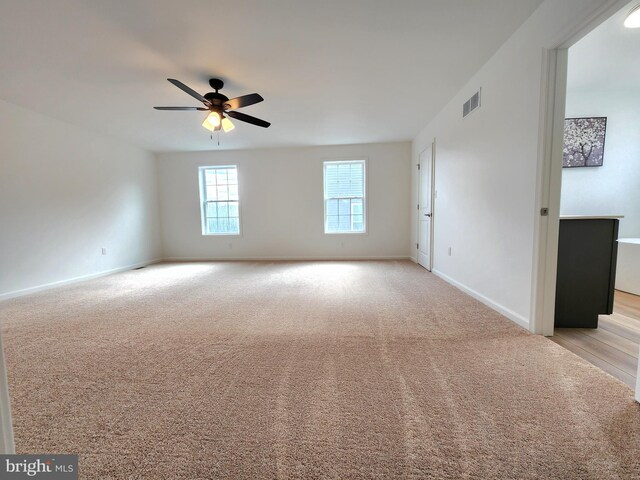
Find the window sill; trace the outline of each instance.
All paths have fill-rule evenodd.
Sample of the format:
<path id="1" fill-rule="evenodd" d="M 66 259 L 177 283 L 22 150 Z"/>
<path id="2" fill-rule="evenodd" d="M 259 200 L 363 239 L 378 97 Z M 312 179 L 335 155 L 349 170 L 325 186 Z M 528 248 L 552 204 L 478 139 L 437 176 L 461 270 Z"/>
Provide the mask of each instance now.
<path id="1" fill-rule="evenodd" d="M 202 233 L 201 236 L 208 237 L 241 237 L 241 234 L 239 233 Z"/>
<path id="2" fill-rule="evenodd" d="M 325 230 L 324 234 L 327 235 L 367 235 L 368 233 L 367 231 L 359 232 L 326 232 Z"/>

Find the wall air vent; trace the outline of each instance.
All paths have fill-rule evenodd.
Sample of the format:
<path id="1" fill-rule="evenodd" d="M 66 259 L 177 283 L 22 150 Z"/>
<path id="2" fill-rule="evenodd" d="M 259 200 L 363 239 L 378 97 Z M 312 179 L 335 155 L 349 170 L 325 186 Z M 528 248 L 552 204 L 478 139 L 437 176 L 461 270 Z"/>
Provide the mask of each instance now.
<path id="1" fill-rule="evenodd" d="M 475 110 L 481 106 L 481 89 L 473 95 L 469 100 L 464 103 L 463 108 L 463 118 L 467 116 Z"/>

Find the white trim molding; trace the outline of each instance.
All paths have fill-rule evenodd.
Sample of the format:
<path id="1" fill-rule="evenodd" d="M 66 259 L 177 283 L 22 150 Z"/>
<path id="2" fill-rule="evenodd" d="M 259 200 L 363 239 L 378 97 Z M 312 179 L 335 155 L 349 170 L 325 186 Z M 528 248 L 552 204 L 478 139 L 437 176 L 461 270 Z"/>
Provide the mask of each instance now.
<path id="1" fill-rule="evenodd" d="M 408 256 L 344 256 L 346 257 L 332 256 L 323 257 L 315 256 L 310 256 L 292 257 L 288 257 L 167 257 L 162 261 L 169 262 L 210 262 L 217 261 L 221 262 L 244 261 L 242 262 L 251 261 L 340 261 L 393 260 L 399 261 L 406 260 L 416 261 Z"/>
<path id="2" fill-rule="evenodd" d="M 434 269 L 432 273 L 467 294 L 491 308 L 509 319 L 524 329 L 529 330 L 529 321 L 521 315 L 495 302 L 487 297 L 468 287 L 455 280 L 439 271 Z"/>
<path id="3" fill-rule="evenodd" d="M 532 266 L 531 329 L 532 333 L 553 336 L 553 323 L 555 304 L 555 282 L 558 246 L 562 160 L 568 55 L 567 49 L 547 50 L 544 56 L 543 74 L 546 78 L 546 86 L 543 81 L 543 97 L 545 104 L 540 120 L 541 124 L 540 130 L 541 134 L 539 146 L 542 157 L 539 161 L 537 176 L 537 199 L 534 213 L 535 219 L 535 246 Z M 541 208 L 547 208 L 547 216 L 541 216 Z"/>
<path id="4" fill-rule="evenodd" d="M 74 277 L 58 281 L 18 290 L 6 292 L 0 294 L 0 301 L 9 300 L 9 299 L 23 296 L 43 291 L 96 278 L 102 277 L 108 275 L 146 266 L 157 263 L 162 262 L 163 258 L 158 258 L 147 261 L 103 271 L 81 276 Z"/>
<path id="5" fill-rule="evenodd" d="M 0 331 L 0 454 L 11 454 L 15 453 L 15 448 L 13 435 L 10 402 L 4 354 L 1 329 Z"/>

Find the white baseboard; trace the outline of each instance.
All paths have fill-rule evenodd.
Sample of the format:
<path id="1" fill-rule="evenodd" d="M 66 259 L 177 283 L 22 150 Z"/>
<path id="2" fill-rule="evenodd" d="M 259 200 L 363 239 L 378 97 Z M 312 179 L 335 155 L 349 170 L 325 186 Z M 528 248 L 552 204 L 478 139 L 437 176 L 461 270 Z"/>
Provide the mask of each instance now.
<path id="1" fill-rule="evenodd" d="M 322 257 L 314 256 L 310 257 L 304 256 L 299 257 L 293 256 L 281 256 L 276 257 L 167 257 L 162 261 L 171 262 L 197 262 L 218 261 L 222 262 L 227 261 L 355 261 L 378 260 L 410 260 L 411 258 L 407 256 L 347 256 L 343 257 L 335 256 Z"/>
<path id="2" fill-rule="evenodd" d="M 418 262 L 417 258 L 415 257 L 409 257 L 409 260 L 413 261 L 412 262 L 417 264 Z"/>
<path id="3" fill-rule="evenodd" d="M 353 261 L 376 260 L 414 260 L 407 256 L 371 256 L 355 257 L 352 256 L 348 257 L 241 257 L 233 258 L 211 257 L 176 257 L 158 258 L 147 261 L 90 274 L 71 278 L 27 288 L 3 293 L 0 294 L 0 301 L 7 300 L 47 290 L 104 276 L 145 266 L 162 262 L 193 262 L 216 261 Z"/>
<path id="4" fill-rule="evenodd" d="M 526 318 L 495 302 L 487 297 L 451 278 L 439 271 L 434 269 L 432 273 L 469 295 L 508 318 L 523 328 L 529 331 L 529 322 Z"/>
<path id="5" fill-rule="evenodd" d="M 2 301 L 51 289 L 96 278 L 149 265 L 161 262 L 164 259 L 153 259 L 151 260 L 125 266 L 76 277 L 49 283 L 14 291 L 12 291 L 0 294 L 0 301 Z"/>

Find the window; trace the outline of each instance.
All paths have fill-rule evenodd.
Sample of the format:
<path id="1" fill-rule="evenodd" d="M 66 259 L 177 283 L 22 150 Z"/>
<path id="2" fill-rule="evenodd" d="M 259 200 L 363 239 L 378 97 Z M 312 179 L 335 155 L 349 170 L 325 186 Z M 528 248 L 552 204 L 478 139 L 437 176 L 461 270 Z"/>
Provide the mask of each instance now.
<path id="1" fill-rule="evenodd" d="M 240 234 L 239 200 L 237 166 L 217 166 L 215 167 L 200 167 L 199 172 L 200 178 L 202 221 L 202 229 L 203 235 L 236 235 Z"/>
<path id="2" fill-rule="evenodd" d="M 325 214 L 325 233 L 365 233 L 365 160 L 356 160 L 354 161 L 324 161 L 324 192 Z"/>

